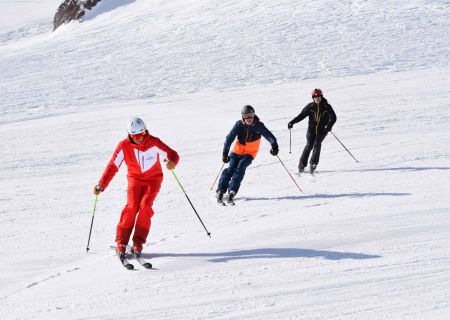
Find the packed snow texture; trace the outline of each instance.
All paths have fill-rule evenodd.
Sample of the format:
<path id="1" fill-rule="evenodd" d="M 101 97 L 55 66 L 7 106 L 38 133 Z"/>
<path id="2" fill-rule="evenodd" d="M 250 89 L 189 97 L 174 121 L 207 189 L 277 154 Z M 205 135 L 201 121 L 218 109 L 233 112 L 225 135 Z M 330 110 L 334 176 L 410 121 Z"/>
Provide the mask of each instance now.
<path id="1" fill-rule="evenodd" d="M 111 0 L 100 2 L 92 12 L 87 12 L 84 23 L 74 22 L 51 33 L 52 16 L 47 20 L 48 28 L 43 28 L 41 24 L 25 25 L 1 35 L 0 62 L 1 118 L 7 121 L 65 113 L 69 111 L 82 110 L 99 101 L 112 104 L 117 102 L 195 92 L 301 80 L 359 75 L 383 71 L 399 71 L 436 66 L 444 67 L 448 65 L 449 49 L 449 19 L 450 3 L 439 1 L 406 1 L 396 0 L 381 4 L 377 1 L 337 1 L 326 0 L 313 2 L 300 0 L 272 1 L 179 0 L 175 1 L 126 1 Z M 49 1 L 48 11 L 53 15 L 58 6 Z"/>
<path id="2" fill-rule="evenodd" d="M 0 11 L 9 13 L 0 23 L 0 153 L 0 244 L 3 249 L 0 261 L 0 313 L 3 319 L 448 319 L 450 312 L 450 148 L 449 1 L 399 1 L 235 1 L 195 0 L 110 2 L 87 15 L 82 23 L 71 22 L 52 33 L 52 18 L 60 1 L 0 1 Z M 126 120 L 135 114 L 144 118 L 151 134 L 158 136 L 181 155 L 175 172 L 212 236 L 208 237 L 170 171 L 166 170 L 162 189 L 154 205 L 155 215 L 143 256 L 154 264 L 154 269 L 129 271 L 122 267 L 109 246 L 114 245 L 115 228 L 126 199 L 126 170 L 124 166 L 98 201 L 88 254 L 86 249 L 94 202 L 93 189 L 119 141 L 126 137 Z M 254 106 L 257 114 L 278 139 L 280 158 L 269 155 L 270 145 L 265 141 L 245 177 L 234 208 L 217 206 L 211 186 L 221 166 L 223 141 L 246 103 Z M 311 100 L 310 91 L 319 86 L 338 115 L 333 131 L 358 160 L 357 164 L 332 135 L 326 136 L 317 175 L 295 175 L 298 159 L 305 142 L 306 120 L 293 126 L 291 139 L 287 124 Z M 283 162 L 305 193 L 300 193 L 278 159 Z"/>

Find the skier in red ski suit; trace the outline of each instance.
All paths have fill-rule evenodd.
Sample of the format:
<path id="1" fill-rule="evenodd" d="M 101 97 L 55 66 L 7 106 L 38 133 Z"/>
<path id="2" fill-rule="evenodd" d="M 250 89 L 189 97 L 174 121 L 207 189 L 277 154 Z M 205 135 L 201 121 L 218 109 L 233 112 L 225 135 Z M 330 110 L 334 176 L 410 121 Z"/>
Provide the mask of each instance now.
<path id="1" fill-rule="evenodd" d="M 166 167 L 170 170 L 174 169 L 179 160 L 178 154 L 164 143 L 158 138 L 150 135 L 146 128 L 144 121 L 139 118 L 132 118 L 127 125 L 128 137 L 120 142 L 116 148 L 114 153 L 98 183 L 94 188 L 94 194 L 98 195 L 105 190 L 124 161 L 128 168 L 127 180 L 128 178 L 127 199 L 127 203 L 121 214 L 120 220 L 117 226 L 116 234 L 117 252 L 124 253 L 134 227 L 132 251 L 139 253 L 141 252 L 149 232 L 151 224 L 151 219 L 154 213 L 152 206 L 155 199 L 159 191 L 163 178 L 163 174 L 160 162 L 161 157 L 166 163 Z"/>

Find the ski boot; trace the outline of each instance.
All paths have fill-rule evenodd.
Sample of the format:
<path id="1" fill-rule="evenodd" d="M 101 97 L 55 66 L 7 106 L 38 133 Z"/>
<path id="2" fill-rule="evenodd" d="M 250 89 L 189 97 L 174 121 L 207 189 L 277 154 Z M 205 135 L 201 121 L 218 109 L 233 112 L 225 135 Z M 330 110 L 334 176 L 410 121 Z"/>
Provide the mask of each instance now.
<path id="1" fill-rule="evenodd" d="M 224 192 L 220 190 L 217 190 L 216 193 L 217 202 L 219 203 L 223 203 L 223 200 Z"/>
<path id="2" fill-rule="evenodd" d="M 310 164 L 310 174 L 314 174 L 315 171 L 317 167 L 317 164 Z"/>
<path id="3" fill-rule="evenodd" d="M 234 198 L 236 194 L 236 192 L 232 190 L 230 191 L 229 191 L 227 199 L 227 203 L 231 205 L 232 205 L 236 204 L 234 202 Z"/>
<path id="4" fill-rule="evenodd" d="M 126 257 L 126 245 L 122 244 L 117 244 L 116 251 L 121 261 L 123 261 Z"/>
<path id="5" fill-rule="evenodd" d="M 131 249 L 131 253 L 137 256 L 137 257 L 141 257 L 140 256 L 142 252 L 143 246 L 140 244 L 134 244 Z"/>

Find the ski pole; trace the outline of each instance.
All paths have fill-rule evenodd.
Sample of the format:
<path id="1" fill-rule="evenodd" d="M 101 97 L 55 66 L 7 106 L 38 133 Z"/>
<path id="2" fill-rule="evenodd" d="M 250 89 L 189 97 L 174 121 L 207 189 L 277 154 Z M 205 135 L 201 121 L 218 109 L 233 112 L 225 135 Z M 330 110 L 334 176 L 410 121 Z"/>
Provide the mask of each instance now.
<path id="1" fill-rule="evenodd" d="M 208 236 L 211 237 L 211 233 L 208 231 L 199 215 L 196 210 L 188 196 L 180 182 L 174 170 L 172 169 L 171 171 L 173 175 L 176 180 L 182 191 L 186 197 L 191 206 L 198 218 L 205 230 Z"/>
<path id="2" fill-rule="evenodd" d="M 280 162 L 286 170 L 289 175 L 294 182 L 297 187 L 300 191 L 302 194 L 303 192 L 303 191 L 292 176 L 291 174 L 282 161 L 278 155 L 277 154 L 277 158 L 278 158 Z"/>
<path id="3" fill-rule="evenodd" d="M 289 129 L 290 135 L 289 148 L 289 152 L 291 155 L 291 135 L 292 137 L 291 133 L 291 129 Z"/>
<path id="4" fill-rule="evenodd" d="M 213 188 L 217 180 L 220 175 L 220 174 L 222 171 L 225 164 L 226 163 L 223 163 L 219 172 L 212 185 L 210 189 L 211 190 L 213 190 Z"/>
<path id="5" fill-rule="evenodd" d="M 357 163 L 359 162 L 351 153 L 345 146 L 337 137 L 332 131 L 330 131 L 337 140 L 345 149 L 352 157 Z"/>
<path id="6" fill-rule="evenodd" d="M 94 203 L 94 205 L 92 217 L 90 228 L 90 230 L 88 240 L 86 251 L 87 253 L 89 250 L 89 246 L 91 235 L 93 224 L 96 208 L 96 206 L 98 199 L 99 195 L 96 195 Z"/>

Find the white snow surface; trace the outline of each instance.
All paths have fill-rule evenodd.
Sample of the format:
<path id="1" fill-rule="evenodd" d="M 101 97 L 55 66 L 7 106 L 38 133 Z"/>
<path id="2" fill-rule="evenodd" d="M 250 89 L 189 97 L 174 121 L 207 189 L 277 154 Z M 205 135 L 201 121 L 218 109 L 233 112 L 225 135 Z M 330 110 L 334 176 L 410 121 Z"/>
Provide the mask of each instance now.
<path id="1" fill-rule="evenodd" d="M 0 1 L 0 11 L 7 14 L 0 24 L 0 248 L 0 315 L 5 319 L 449 319 L 450 311 L 450 88 L 450 2 L 428 0 L 394 1 L 278 1 L 192 0 L 154 1 L 104 1 L 81 22 L 71 22 L 52 33 L 52 18 L 60 1 Z M 154 264 L 154 269 L 129 271 L 121 266 L 110 247 L 114 244 L 115 228 L 126 199 L 126 167 L 122 168 L 106 191 L 99 196 L 88 254 L 86 248 L 95 198 L 91 193 L 119 141 L 126 136 L 126 121 L 133 115 L 142 116 L 151 132 L 179 152 L 181 159 L 175 171 L 210 233 L 209 238 L 171 173 L 166 170 L 162 189 L 154 205 L 155 215 L 143 255 Z M 264 140 L 256 160 L 249 166 L 234 206 L 219 207 L 210 188 L 220 168 L 223 141 L 245 104 L 252 104 L 262 120 L 277 138 L 280 146 L 280 158 L 269 155 L 270 145 Z M 360 162 L 356 163 L 331 134 L 325 139 L 317 175 L 295 175 L 298 159 L 305 142 L 306 120 L 293 126 L 291 154 L 287 123 L 311 100 L 310 90 L 320 86 L 339 117 L 333 131 Z M 280 159 L 303 190 L 301 194 L 278 159 Z"/>

